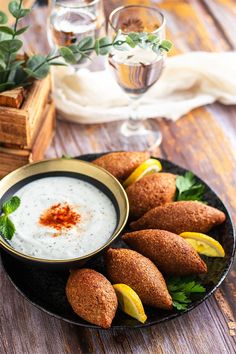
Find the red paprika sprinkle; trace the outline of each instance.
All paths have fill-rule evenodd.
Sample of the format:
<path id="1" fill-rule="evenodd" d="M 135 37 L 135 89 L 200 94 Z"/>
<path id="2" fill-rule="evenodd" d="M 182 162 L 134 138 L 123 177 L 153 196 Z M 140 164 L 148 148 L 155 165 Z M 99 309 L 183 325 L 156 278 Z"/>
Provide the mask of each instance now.
<path id="1" fill-rule="evenodd" d="M 72 207 L 69 204 L 65 203 L 60 203 L 53 205 L 43 213 L 40 217 L 39 222 L 41 225 L 53 228 L 58 231 L 60 231 L 63 229 L 70 229 L 80 221 L 80 216 L 77 212 L 73 211 Z"/>

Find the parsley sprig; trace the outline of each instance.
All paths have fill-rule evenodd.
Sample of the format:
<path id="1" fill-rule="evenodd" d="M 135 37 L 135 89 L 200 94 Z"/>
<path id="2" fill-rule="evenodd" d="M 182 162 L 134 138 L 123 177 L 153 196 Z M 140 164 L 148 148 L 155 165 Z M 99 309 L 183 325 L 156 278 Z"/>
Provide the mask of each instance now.
<path id="1" fill-rule="evenodd" d="M 173 301 L 173 305 L 177 310 L 181 311 L 186 310 L 188 306 L 192 301 L 191 296 L 192 294 L 201 293 L 205 293 L 206 291 L 205 287 L 203 287 L 200 283 L 195 280 L 191 279 L 176 277 L 177 278 L 169 278 L 167 282 L 167 287 Z"/>
<path id="2" fill-rule="evenodd" d="M 184 176 L 177 176 L 176 181 L 177 192 L 176 199 L 177 201 L 186 200 L 190 200 L 203 201 L 203 198 L 205 190 L 205 186 L 202 184 L 197 182 L 195 177 L 193 173 L 191 172 L 186 172 Z"/>
<path id="3" fill-rule="evenodd" d="M 5 238 L 9 240 L 11 240 L 14 235 L 16 230 L 14 225 L 12 221 L 10 220 L 8 216 L 16 210 L 20 205 L 20 198 L 16 196 L 14 196 L 2 204 L 2 214 L 0 217 L 0 234 Z"/>

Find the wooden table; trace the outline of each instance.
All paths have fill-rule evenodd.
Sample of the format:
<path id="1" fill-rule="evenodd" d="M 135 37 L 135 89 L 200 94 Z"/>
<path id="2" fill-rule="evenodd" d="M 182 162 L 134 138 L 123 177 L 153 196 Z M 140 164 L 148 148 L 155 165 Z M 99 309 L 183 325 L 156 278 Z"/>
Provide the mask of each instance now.
<path id="1" fill-rule="evenodd" d="M 146 353 L 223 354 L 236 353 L 236 324 L 235 320 L 236 310 L 236 269 L 235 265 L 219 290 L 204 303 L 181 318 L 143 330 L 107 331 L 82 329 L 60 321 L 51 317 L 35 308 L 22 298 L 12 286 L 0 267 L 1 289 L 1 319 L 0 354 L 29 354 L 100 353 Z M 223 105 L 216 103 L 193 111 L 175 123 L 164 120 L 160 122 L 154 119 L 148 122 L 153 129 L 160 128 L 164 137 L 161 147 L 156 150 L 156 155 L 166 158 L 192 170 L 212 186 L 231 210 L 234 221 L 236 221 L 236 107 Z M 173 0 L 171 1 L 152 1 L 159 4 L 167 18 L 169 34 L 175 44 L 175 52 L 183 52 L 193 50 L 220 51 L 236 49 L 236 0 Z M 60 156 L 65 153 L 72 156 L 87 153 L 121 149 L 119 142 L 112 133 L 116 123 L 90 126 L 81 126 L 58 121 L 55 137 L 45 156 L 50 157 Z M 28 36 L 28 46 L 42 52 L 47 50 L 45 35 L 45 24 L 46 10 L 42 8 L 35 8 L 31 16 L 35 30 L 33 36 Z M 106 0 L 106 13 L 119 4 L 114 0 Z M 143 147 L 139 146 L 128 146 L 129 150 Z"/>

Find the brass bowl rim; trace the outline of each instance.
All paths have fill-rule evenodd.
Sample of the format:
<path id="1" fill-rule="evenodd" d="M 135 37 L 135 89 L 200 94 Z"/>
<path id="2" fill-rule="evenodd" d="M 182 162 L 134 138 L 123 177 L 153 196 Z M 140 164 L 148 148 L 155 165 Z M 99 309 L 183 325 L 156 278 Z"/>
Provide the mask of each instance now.
<path id="1" fill-rule="evenodd" d="M 3 236 L 0 235 L 0 245 L 9 252 L 21 258 L 35 262 L 46 264 L 65 264 L 82 260 L 90 259 L 97 254 L 98 254 L 108 247 L 119 235 L 125 226 L 127 222 L 129 214 L 129 203 L 127 195 L 124 188 L 118 180 L 109 172 L 103 168 L 92 163 L 74 158 L 70 159 L 66 158 L 53 158 L 51 159 L 46 159 L 41 161 L 28 164 L 13 171 L 3 178 L 0 182 L 0 200 L 5 193 L 6 193 L 8 189 L 15 185 L 16 182 L 9 186 L 6 190 L 2 193 L 1 189 L 15 176 L 37 165 L 45 165 L 57 162 L 60 163 L 67 161 L 66 163 L 71 162 L 74 164 L 85 165 L 91 166 L 96 169 L 101 171 L 107 175 L 114 181 L 118 189 L 121 193 L 125 205 L 125 209 L 123 219 L 120 226 L 116 228 L 109 239 L 104 245 L 92 252 L 83 256 L 67 259 L 47 259 L 35 257 L 22 253 L 16 250 L 11 246 L 4 240 Z M 39 172 L 33 173 L 27 177 L 33 176 L 42 173 L 53 172 L 41 169 L 43 170 Z M 55 169 L 55 172 L 75 172 L 75 171 Z M 112 191 L 104 182 L 103 184 L 112 192 Z M 20 178 L 17 182 L 19 182 L 25 178 Z M 118 219 L 118 223 L 120 222 L 121 214 Z M 113 193 L 118 205 L 119 206 L 117 199 Z M 103 182 L 98 180 L 101 184 Z"/>

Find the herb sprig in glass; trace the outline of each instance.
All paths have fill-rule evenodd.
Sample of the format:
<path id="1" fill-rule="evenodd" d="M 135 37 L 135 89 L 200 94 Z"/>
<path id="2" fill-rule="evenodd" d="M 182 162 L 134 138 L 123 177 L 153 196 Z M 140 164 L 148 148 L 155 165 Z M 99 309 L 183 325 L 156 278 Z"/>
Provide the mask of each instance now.
<path id="1" fill-rule="evenodd" d="M 166 40 L 161 41 L 158 36 L 142 32 L 140 33 L 132 32 L 124 36 L 119 32 L 116 37 L 112 40 L 107 37 L 96 39 L 90 36 L 84 38 L 80 41 L 69 46 L 60 48 L 51 52 L 47 55 L 36 54 L 30 57 L 22 57 L 19 61 L 18 53 L 23 48 L 23 43 L 18 37 L 28 30 L 29 26 L 19 28 L 19 22 L 30 13 L 31 9 L 26 9 L 22 7 L 23 0 L 15 0 L 10 2 L 9 7 L 9 11 L 15 19 L 15 23 L 13 28 L 6 25 L 8 20 L 7 16 L 4 12 L 0 11 L 0 92 L 20 86 L 27 86 L 35 79 L 42 79 L 48 75 L 51 66 L 56 65 L 77 64 L 93 52 L 99 55 L 107 55 L 114 48 L 117 50 L 128 50 L 137 46 L 144 48 L 149 47 L 155 52 L 167 52 L 171 49 L 172 45 L 170 41 Z M 64 58 L 65 63 L 58 59 Z"/>

